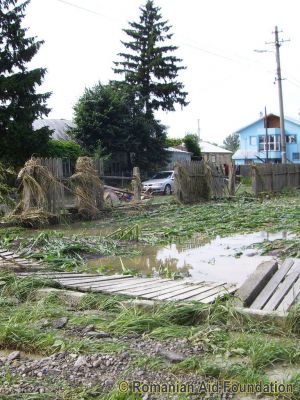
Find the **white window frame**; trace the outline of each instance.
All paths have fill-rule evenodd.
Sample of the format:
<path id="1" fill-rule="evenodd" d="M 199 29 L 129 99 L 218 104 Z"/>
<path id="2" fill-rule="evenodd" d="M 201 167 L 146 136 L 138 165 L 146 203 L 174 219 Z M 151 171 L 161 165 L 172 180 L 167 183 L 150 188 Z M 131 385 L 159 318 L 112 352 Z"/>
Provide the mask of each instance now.
<path id="1" fill-rule="evenodd" d="M 286 136 L 286 143 L 291 144 L 297 143 L 297 135 L 295 134 L 289 134 L 287 135 Z"/>
<path id="2" fill-rule="evenodd" d="M 268 151 L 280 151 L 280 135 L 268 135 Z M 259 137 L 259 151 L 266 151 L 266 135 L 262 135 L 260 136 Z"/>
<path id="3" fill-rule="evenodd" d="M 300 159 L 300 153 L 298 152 L 293 152 L 292 155 L 292 160 L 295 161 L 299 161 Z"/>

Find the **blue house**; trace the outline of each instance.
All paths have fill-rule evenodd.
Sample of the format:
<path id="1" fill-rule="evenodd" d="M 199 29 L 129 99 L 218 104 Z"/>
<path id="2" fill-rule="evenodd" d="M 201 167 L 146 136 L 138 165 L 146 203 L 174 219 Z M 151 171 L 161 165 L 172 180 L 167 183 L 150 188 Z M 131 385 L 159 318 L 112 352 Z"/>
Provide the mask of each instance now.
<path id="1" fill-rule="evenodd" d="M 240 165 L 254 163 L 262 163 L 266 162 L 281 163 L 281 148 L 280 125 L 280 120 L 279 116 L 270 113 L 267 118 L 263 117 L 245 127 L 241 128 L 238 132 L 240 136 L 240 147 L 232 157 L 236 165 Z M 300 163 L 300 121 L 285 117 L 285 124 L 286 146 L 286 156 L 289 163 Z"/>

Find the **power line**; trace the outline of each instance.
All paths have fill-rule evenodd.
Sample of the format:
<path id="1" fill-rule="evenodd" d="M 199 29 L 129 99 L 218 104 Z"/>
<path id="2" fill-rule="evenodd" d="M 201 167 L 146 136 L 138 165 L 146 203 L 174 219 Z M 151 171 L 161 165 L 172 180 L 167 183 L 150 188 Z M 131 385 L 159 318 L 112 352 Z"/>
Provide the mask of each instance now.
<path id="1" fill-rule="evenodd" d="M 109 16 L 106 15 L 91 9 L 80 6 L 65 0 L 57 0 L 57 1 L 72 7 L 77 9 L 82 10 L 89 13 L 109 19 L 117 21 L 119 21 L 119 20 L 113 17 Z"/>
<path id="2" fill-rule="evenodd" d="M 207 54 L 229 61 L 243 65 L 250 64 L 257 64 L 257 60 L 255 61 L 248 58 L 242 57 L 238 57 L 234 58 L 228 55 L 221 54 L 201 47 L 197 45 L 180 40 L 181 44 L 185 46 L 201 52 Z M 55 0 L 69 6 L 101 17 L 119 22 L 120 20 L 111 16 L 108 16 L 104 14 L 88 8 L 80 6 L 69 1 L 65 0 Z M 300 88 L 300 86 L 296 83 L 300 83 L 296 78 L 290 77 L 292 79 L 286 79 L 292 84 Z M 272 74 L 275 72 L 268 70 L 264 71 L 270 74 Z M 258 61 L 259 64 L 262 64 L 262 62 Z"/>

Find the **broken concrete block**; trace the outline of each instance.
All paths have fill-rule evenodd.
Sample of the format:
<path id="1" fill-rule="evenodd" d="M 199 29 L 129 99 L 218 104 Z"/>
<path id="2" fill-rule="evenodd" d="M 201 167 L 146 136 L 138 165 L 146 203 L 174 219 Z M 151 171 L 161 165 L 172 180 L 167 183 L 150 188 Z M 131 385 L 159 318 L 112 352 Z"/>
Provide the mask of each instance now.
<path id="1" fill-rule="evenodd" d="M 65 302 L 69 305 L 73 306 L 77 306 L 80 302 L 85 295 L 86 297 L 86 293 L 79 292 L 70 290 L 66 290 L 53 288 L 41 288 L 36 291 L 36 299 L 39 300 L 49 296 L 49 295 L 54 294 L 60 299 Z"/>
<path id="2" fill-rule="evenodd" d="M 247 279 L 238 290 L 235 295 L 236 298 L 235 303 L 238 306 L 249 306 L 255 299 L 278 269 L 278 263 L 272 259 L 271 261 L 262 262 L 256 269 Z"/>

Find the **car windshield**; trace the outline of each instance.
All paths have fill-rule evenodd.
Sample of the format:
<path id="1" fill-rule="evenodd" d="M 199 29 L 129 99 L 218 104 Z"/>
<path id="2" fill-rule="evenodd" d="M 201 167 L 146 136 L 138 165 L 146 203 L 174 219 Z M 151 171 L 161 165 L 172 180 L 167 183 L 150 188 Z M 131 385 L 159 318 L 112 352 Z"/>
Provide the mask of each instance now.
<path id="1" fill-rule="evenodd" d="M 172 172 L 168 171 L 163 171 L 165 172 L 160 172 L 156 174 L 151 178 L 153 179 L 163 179 L 170 178 L 172 174 Z"/>

